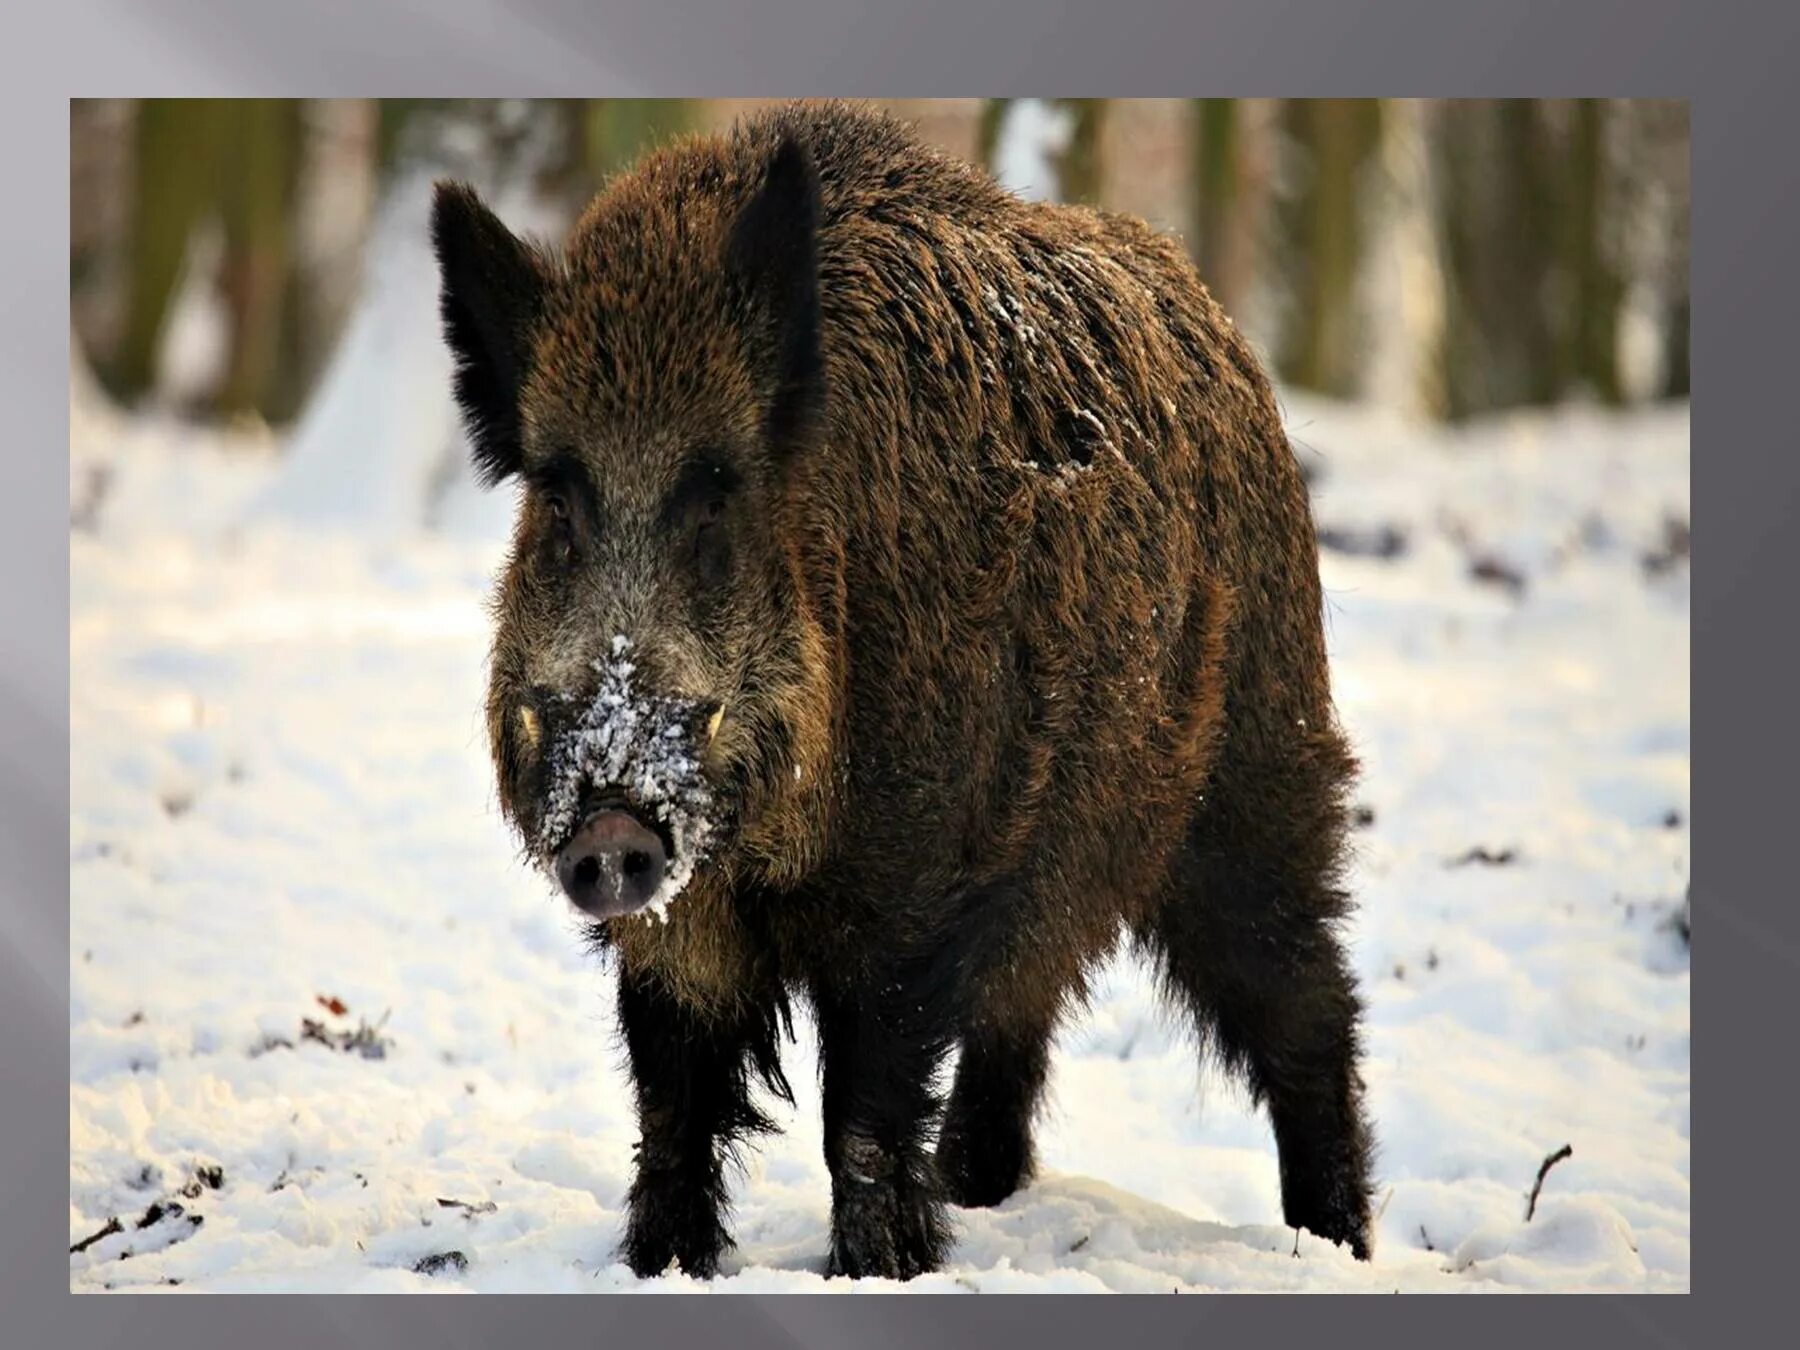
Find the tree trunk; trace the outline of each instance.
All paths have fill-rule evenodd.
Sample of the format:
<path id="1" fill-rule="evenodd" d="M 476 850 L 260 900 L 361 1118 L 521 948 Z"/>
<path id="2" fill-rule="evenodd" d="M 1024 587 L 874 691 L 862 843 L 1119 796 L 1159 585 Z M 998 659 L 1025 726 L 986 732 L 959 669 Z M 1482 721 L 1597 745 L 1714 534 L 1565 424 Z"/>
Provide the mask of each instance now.
<path id="1" fill-rule="evenodd" d="M 1669 251 L 1664 263 L 1663 369 L 1660 390 L 1664 397 L 1684 399 L 1690 397 L 1691 259 L 1691 170 L 1689 146 L 1689 110 L 1685 99 L 1661 104 L 1659 147 L 1661 151 L 1661 177 L 1672 198 L 1674 223 Z"/>
<path id="2" fill-rule="evenodd" d="M 1445 270 L 1445 328 L 1442 353 L 1442 383 L 1447 417 L 1460 419 L 1497 408 L 1554 402 L 1567 382 L 1557 300 L 1557 231 L 1561 200 L 1559 169 L 1543 106 L 1534 100 L 1448 100 L 1435 108 L 1438 226 Z"/>
<path id="3" fill-rule="evenodd" d="M 1103 191 L 1101 136 L 1106 100 L 1096 99 L 1067 99 L 1060 101 L 1072 117 L 1073 123 L 1068 143 L 1058 163 L 1058 201 L 1096 206 L 1101 202 Z"/>
<path id="4" fill-rule="evenodd" d="M 1194 154 L 1193 171 L 1192 217 L 1196 236 L 1195 259 L 1203 281 L 1228 312 L 1233 312 L 1243 291 L 1235 217 L 1241 194 L 1241 122 L 1237 99 L 1191 99 Z"/>
<path id="5" fill-rule="evenodd" d="M 1665 398 L 1686 399 L 1691 395 L 1690 359 L 1691 302 L 1684 275 L 1680 288 L 1674 291 L 1667 308 L 1664 337 L 1664 365 L 1661 392 Z"/>
<path id="6" fill-rule="evenodd" d="M 298 390 L 286 391 L 285 401 L 272 399 L 284 358 L 283 320 L 292 260 L 292 223 L 301 149 L 303 104 L 287 98 L 233 101 L 222 169 L 223 205 L 226 245 L 222 280 L 231 319 L 232 338 L 227 366 L 216 400 L 219 411 L 229 415 L 253 412 L 266 418 L 286 417 L 298 401 Z"/>
<path id="7" fill-rule="evenodd" d="M 1309 99 L 1288 101 L 1284 113 L 1290 137 L 1302 160 L 1302 187 L 1288 210 L 1293 257 L 1293 303 L 1280 364 L 1284 375 L 1295 384 L 1337 396 L 1354 395 L 1360 374 L 1356 289 L 1364 242 L 1361 189 L 1380 136 L 1380 102 L 1366 99 Z"/>
<path id="8" fill-rule="evenodd" d="M 152 390 L 161 338 L 195 228 L 214 204 L 218 181 L 218 150 L 230 115 L 229 104 L 203 99 L 140 99 L 135 110 L 129 264 L 124 317 L 116 347 L 107 359 L 96 363 L 97 372 L 112 395 L 129 404 Z"/>
<path id="9" fill-rule="evenodd" d="M 991 173 L 996 171 L 995 158 L 1001 131 L 1013 100 L 1005 98 L 983 100 L 977 132 L 977 150 L 978 162 Z"/>
<path id="10" fill-rule="evenodd" d="M 1615 223 L 1608 214 L 1615 197 L 1607 152 L 1606 133 L 1609 110 L 1604 99 L 1574 100 L 1566 158 L 1562 227 L 1563 259 L 1562 372 L 1608 405 L 1623 401 L 1617 350 L 1623 287 L 1619 273 Z"/>

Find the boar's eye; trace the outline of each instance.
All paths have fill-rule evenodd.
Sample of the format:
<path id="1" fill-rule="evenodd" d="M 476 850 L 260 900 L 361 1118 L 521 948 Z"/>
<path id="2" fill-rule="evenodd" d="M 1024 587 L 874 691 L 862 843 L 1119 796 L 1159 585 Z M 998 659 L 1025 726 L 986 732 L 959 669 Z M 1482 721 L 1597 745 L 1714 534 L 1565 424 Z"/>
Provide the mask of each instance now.
<path id="1" fill-rule="evenodd" d="M 697 509 L 694 536 L 694 561 L 696 570 L 702 583 L 709 587 L 717 586 L 723 581 L 729 566 L 730 550 L 726 532 L 722 525 L 727 503 L 722 497 L 707 500 Z"/>
<path id="2" fill-rule="evenodd" d="M 573 551 L 574 537 L 572 514 L 567 497 L 560 492 L 551 491 L 542 494 L 542 504 L 547 518 L 546 543 L 551 554 L 557 561 L 566 561 Z"/>
<path id="3" fill-rule="evenodd" d="M 664 520 L 689 547 L 692 566 L 702 586 L 709 589 L 721 584 L 728 573 L 730 561 L 729 507 L 732 494 L 740 482 L 736 473 L 720 455 L 706 454 L 695 457 L 684 467 L 666 505 Z"/>
<path id="4" fill-rule="evenodd" d="M 547 559 L 557 563 L 566 562 L 574 553 L 582 522 L 590 518 L 591 496 L 579 465 L 568 453 L 560 453 L 527 471 L 542 549 Z"/>

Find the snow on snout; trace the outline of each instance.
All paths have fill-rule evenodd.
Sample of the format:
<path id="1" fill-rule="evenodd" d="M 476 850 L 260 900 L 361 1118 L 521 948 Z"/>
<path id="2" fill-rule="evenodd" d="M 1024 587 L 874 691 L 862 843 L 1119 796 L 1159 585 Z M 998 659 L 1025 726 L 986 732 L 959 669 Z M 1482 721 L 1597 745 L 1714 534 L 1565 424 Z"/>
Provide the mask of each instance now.
<path id="1" fill-rule="evenodd" d="M 600 679 L 596 693 L 578 721 L 549 748 L 549 787 L 537 839 L 539 857 L 548 866 L 577 827 L 581 798 L 590 786 L 620 789 L 636 809 L 653 814 L 667 829 L 672 855 L 661 883 L 644 910 L 662 921 L 668 904 L 686 888 L 714 830 L 713 801 L 689 736 L 700 706 L 693 700 L 652 697 L 634 688 L 629 639 L 620 634 L 612 639 L 610 657 L 593 663 Z"/>

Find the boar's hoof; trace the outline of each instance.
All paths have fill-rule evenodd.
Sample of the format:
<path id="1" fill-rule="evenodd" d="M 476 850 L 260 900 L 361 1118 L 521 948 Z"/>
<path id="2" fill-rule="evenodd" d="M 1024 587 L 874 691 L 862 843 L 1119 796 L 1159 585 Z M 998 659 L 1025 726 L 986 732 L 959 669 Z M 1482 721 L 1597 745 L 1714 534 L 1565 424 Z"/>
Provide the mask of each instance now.
<path id="1" fill-rule="evenodd" d="M 989 1127 L 979 1135 L 954 1121 L 946 1124 L 937 1152 L 936 1163 L 942 1189 L 952 1203 L 965 1208 L 988 1208 L 998 1205 L 1015 1193 L 1029 1179 L 1033 1166 L 1029 1141 L 998 1123 L 984 1122 Z"/>
<path id="2" fill-rule="evenodd" d="M 826 1269 L 827 1277 L 910 1279 L 940 1268 L 951 1244 L 951 1232 L 942 1205 L 928 1190 L 913 1184 L 845 1179 L 835 1186 L 831 1247 Z"/>
<path id="3" fill-rule="evenodd" d="M 717 1272 L 720 1256 L 733 1245 L 720 1220 L 719 1208 L 711 1188 L 685 1178 L 676 1184 L 650 1186 L 641 1181 L 633 1187 L 622 1254 L 635 1275 L 648 1280 L 669 1272 L 672 1261 L 682 1273 L 699 1280 L 710 1280 Z"/>

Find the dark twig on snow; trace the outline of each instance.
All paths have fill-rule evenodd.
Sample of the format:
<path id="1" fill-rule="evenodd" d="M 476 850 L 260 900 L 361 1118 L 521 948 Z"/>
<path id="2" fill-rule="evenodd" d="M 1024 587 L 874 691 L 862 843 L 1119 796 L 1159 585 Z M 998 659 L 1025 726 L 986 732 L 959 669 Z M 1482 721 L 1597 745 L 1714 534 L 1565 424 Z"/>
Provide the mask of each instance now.
<path id="1" fill-rule="evenodd" d="M 1523 572 L 1511 564 L 1496 556 L 1489 555 L 1476 558 L 1470 564 L 1469 574 L 1472 579 L 1504 589 L 1516 600 L 1524 596 L 1528 583 Z"/>
<path id="2" fill-rule="evenodd" d="M 1655 548 L 1644 552 L 1640 559 L 1643 572 L 1648 579 L 1673 571 L 1678 564 L 1691 558 L 1691 531 L 1687 520 L 1677 516 L 1667 516 L 1665 520 L 1661 539 Z"/>
<path id="3" fill-rule="evenodd" d="M 107 1237 L 123 1231 L 123 1227 L 118 1217 L 112 1217 L 102 1229 L 72 1245 L 69 1250 L 71 1254 L 84 1252 L 90 1247 Z"/>
<path id="4" fill-rule="evenodd" d="M 466 1217 L 472 1218 L 479 1215 L 497 1212 L 497 1203 L 491 1200 L 475 1203 L 451 1198 L 437 1197 L 438 1207 L 463 1211 Z"/>
<path id="5" fill-rule="evenodd" d="M 1392 525 L 1384 525 L 1377 528 L 1362 529 L 1351 527 L 1323 526 L 1318 529 L 1318 541 L 1321 547 L 1331 551 L 1383 560 L 1397 559 L 1407 554 L 1409 541 L 1406 533 Z"/>
<path id="6" fill-rule="evenodd" d="M 1567 1144 L 1547 1157 L 1540 1166 L 1530 1194 L 1525 1219 L 1528 1223 L 1533 1218 L 1543 1183 L 1549 1171 L 1558 1163 L 1572 1156 L 1572 1145 Z"/>
<path id="7" fill-rule="evenodd" d="M 381 1033 L 391 1012 L 390 1008 L 373 1026 L 361 1019 L 355 1031 L 332 1031 L 323 1022 L 310 1018 L 302 1018 L 300 1037 L 346 1053 L 356 1052 L 366 1059 L 384 1059 L 393 1041 Z"/>
<path id="8" fill-rule="evenodd" d="M 1518 859 L 1518 853 L 1514 848 L 1508 847 L 1495 851 L 1483 845 L 1473 847 L 1463 854 L 1447 860 L 1444 866 L 1454 868 L 1477 863 L 1488 866 L 1503 866 L 1512 864 Z"/>

